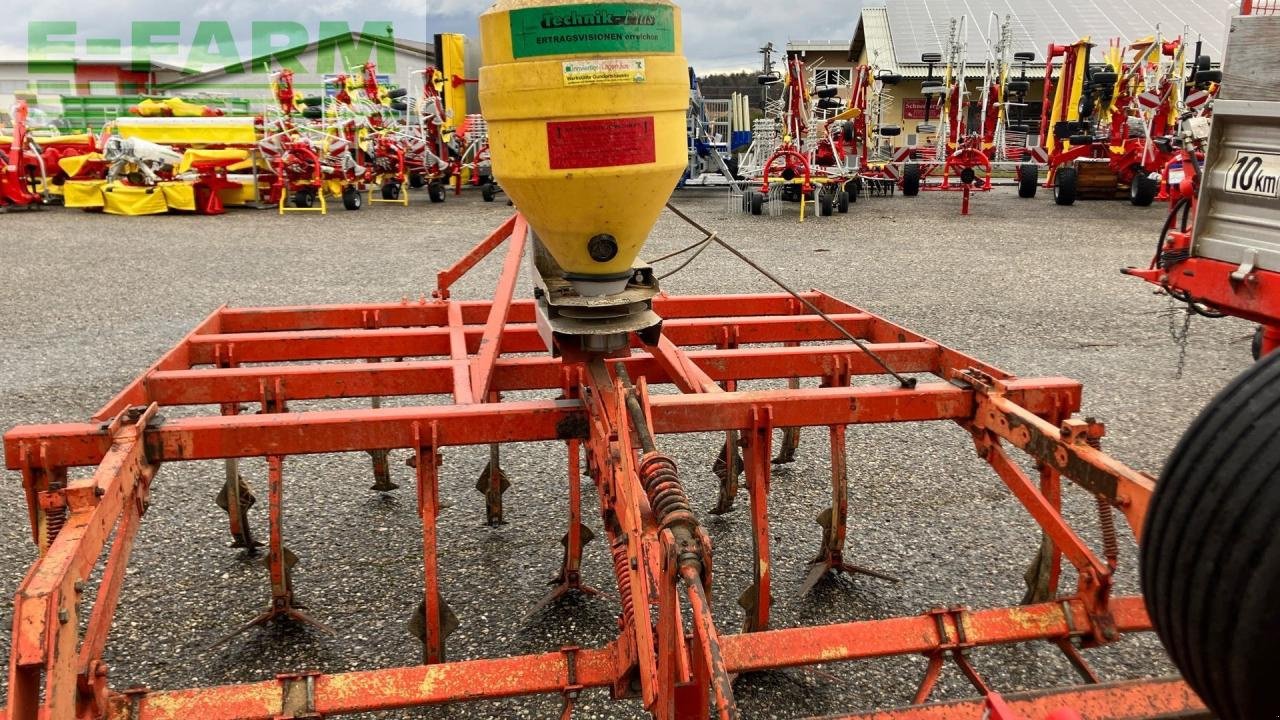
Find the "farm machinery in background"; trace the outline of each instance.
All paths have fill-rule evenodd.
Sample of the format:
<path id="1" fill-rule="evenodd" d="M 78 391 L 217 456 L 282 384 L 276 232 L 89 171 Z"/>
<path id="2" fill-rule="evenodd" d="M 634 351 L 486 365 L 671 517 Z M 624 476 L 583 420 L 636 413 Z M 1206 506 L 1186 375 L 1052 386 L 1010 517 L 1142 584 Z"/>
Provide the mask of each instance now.
<path id="1" fill-rule="evenodd" d="M 739 174 L 739 163 L 735 153 L 740 145 L 740 138 L 750 138 L 751 117 L 748 97 L 736 92 L 730 99 L 709 99 L 704 96 L 694 68 L 689 67 L 690 101 L 687 119 L 687 135 L 689 158 L 688 167 L 680 181 L 679 187 L 729 187 L 734 194 L 742 194 L 742 184 Z"/>
<path id="2" fill-rule="evenodd" d="M 1042 158 L 1026 142 L 1029 130 L 1024 113 L 1030 83 L 1026 75 L 1027 64 L 1035 59 L 1034 53 L 1014 51 L 1013 18 L 990 14 L 985 41 L 986 46 L 982 74 L 976 78 L 976 91 L 970 76 L 967 17 L 952 18 L 945 53 L 927 53 L 920 58 L 928 67 L 928 77 L 921 83 L 925 101 L 925 119 L 917 129 L 926 139 L 926 144 L 899 149 L 885 169 L 896 178 L 904 196 L 913 197 L 927 190 L 959 190 L 964 192 L 963 214 L 968 214 L 970 192 L 992 190 L 994 173 L 1003 170 L 1012 173 L 1023 198 L 1036 195 Z M 1021 76 L 1013 76 L 1014 63 L 1021 65 Z M 934 77 L 937 65 L 944 66 L 942 77 Z M 935 107 L 938 113 L 936 123 L 933 118 Z"/>
<path id="3" fill-rule="evenodd" d="M 0 127 L 0 209 L 25 207 L 30 208 L 52 204 L 62 204 L 64 199 L 64 185 L 69 176 L 62 167 L 63 160 L 99 153 L 102 139 L 90 133 L 72 135 L 40 134 L 38 129 L 32 127 L 29 106 L 25 100 L 17 99 L 10 111 L 9 116 L 11 128 Z"/>
<path id="4" fill-rule="evenodd" d="M 7 140 L 0 149 L 0 208 L 33 207 L 43 205 L 46 200 L 44 189 L 47 177 L 42 151 L 28 132 L 29 107 L 24 100 L 18 99 L 10 111 L 11 126 Z"/>
<path id="5" fill-rule="evenodd" d="M 1124 272 L 1158 286 L 1174 300 L 1186 305 L 1187 323 L 1195 316 L 1208 318 L 1237 317 L 1259 324 L 1251 346 L 1255 360 L 1280 349 L 1280 153 L 1275 152 L 1280 143 L 1280 77 L 1262 55 L 1268 38 L 1280 37 L 1280 16 L 1239 18 L 1233 28 L 1223 71 L 1214 71 L 1214 81 L 1222 80 L 1219 97 L 1213 103 L 1213 121 L 1194 108 L 1184 108 L 1176 124 L 1168 127 L 1165 135 L 1152 139 L 1163 155 L 1170 155 L 1182 172 L 1170 196 L 1172 206 L 1151 262 L 1144 268 L 1126 268 Z"/>
<path id="6" fill-rule="evenodd" d="M 812 74 L 802 58 L 797 55 L 788 58 L 786 74 L 766 73 L 759 76 L 763 85 L 782 85 L 782 98 L 767 104 L 765 121 L 756 124 L 752 134 L 752 143 L 738 165 L 745 189 L 741 196 L 740 209 L 753 215 L 781 214 L 781 201 L 800 203 L 801 221 L 806 217 L 808 205 L 812 205 L 820 216 L 847 213 L 858 194 L 859 158 L 852 142 L 847 142 L 845 128 L 862 114 L 860 109 L 847 107 L 840 95 L 842 88 L 835 85 L 815 86 Z M 737 201 L 737 195 L 731 194 L 731 202 Z M 766 55 L 766 68 L 771 64 Z"/>
<path id="7" fill-rule="evenodd" d="M 1087 37 L 1069 45 L 1050 45 L 1045 74 L 1045 99 L 1040 126 L 1040 146 L 1047 149 L 1050 169 L 1046 185 L 1052 188 L 1056 204 L 1071 205 L 1078 199 L 1129 199 L 1134 206 L 1149 206 L 1166 192 L 1169 170 L 1182 170 L 1176 153 L 1156 140 L 1174 133 L 1179 117 L 1185 114 L 1208 116 L 1222 73 L 1211 68 L 1211 58 L 1199 54 L 1200 42 L 1189 48 L 1185 35 L 1166 39 L 1161 33 L 1125 46 L 1118 40 L 1111 41 L 1102 64 L 1092 64 L 1091 57 L 1095 45 Z"/>

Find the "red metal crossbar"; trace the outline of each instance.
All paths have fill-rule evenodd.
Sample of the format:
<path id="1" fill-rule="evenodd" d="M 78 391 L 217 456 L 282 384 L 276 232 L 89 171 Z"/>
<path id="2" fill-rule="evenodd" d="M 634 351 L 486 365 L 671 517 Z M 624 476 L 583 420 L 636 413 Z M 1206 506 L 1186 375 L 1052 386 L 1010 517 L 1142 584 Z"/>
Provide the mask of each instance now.
<path id="1" fill-rule="evenodd" d="M 562 693 L 568 718 L 577 691 L 607 686 L 617 698 L 634 696 L 657 718 L 738 717 L 729 675 L 767 669 L 919 653 L 931 660 L 916 701 L 926 702 L 946 660 L 955 661 L 982 694 L 991 691 L 966 659 L 970 648 L 1036 641 L 1052 641 L 1085 669 L 1077 647 L 1102 645 L 1151 627 L 1140 598 L 1111 597 L 1115 537 L 1106 537 L 1100 558 L 1058 513 L 1064 476 L 1124 514 L 1139 537 L 1153 483 L 1099 451 L 1100 424 L 1070 419 L 1082 403 L 1080 385 L 1064 379 L 1021 380 L 821 292 L 803 296 L 867 345 L 861 349 L 790 296 L 659 297 L 654 308 L 666 321 L 662 342 L 589 362 L 502 354 L 541 352 L 532 303 L 512 299 L 525 240 L 525 223 L 517 216 L 442 279 L 436 299 L 377 305 L 218 310 L 97 413 L 91 423 L 23 426 L 4 435 L 5 465 L 22 473 L 32 531 L 41 554 L 15 595 L 7 720 L 222 718 L 229 720 L 316 717 L 545 693 Z M 255 548 L 245 517 L 251 489 L 238 474 L 237 457 L 268 458 L 270 607 L 257 621 L 310 621 L 295 607 L 280 506 L 288 457 L 310 453 L 369 452 L 380 490 L 389 491 L 387 451 L 411 450 L 423 533 L 423 600 L 413 623 L 425 650 L 421 666 L 348 673 L 287 675 L 252 684 L 174 691 L 111 691 L 102 657 L 126 564 L 158 470 L 166 463 L 223 458 L 229 466 L 222 499 L 237 546 Z M 779 461 L 796 454 L 794 427 L 826 426 L 830 431 L 832 501 L 806 587 L 831 572 L 870 572 L 846 563 L 846 425 L 941 420 L 957 423 L 972 436 L 975 449 L 1042 528 L 1046 541 L 1026 606 L 992 609 L 936 608 L 922 615 L 808 628 L 770 629 L 769 492 L 775 430 L 783 430 Z M 602 649 L 560 648 L 542 655 L 448 662 L 443 642 L 456 622 L 439 593 L 436 533 L 439 470 L 447 447 L 474 445 L 494 447 L 482 487 L 489 519 L 501 521 L 504 483 L 496 447 L 514 442 L 566 442 L 571 483 L 564 562 L 547 603 L 569 592 L 590 592 L 579 575 L 583 533 L 578 485 L 582 457 L 601 500 L 603 536 L 609 544 L 621 606 L 619 638 Z M 659 447 L 664 433 L 722 432 L 720 511 L 734 505 L 743 473 L 755 547 L 746 632 L 732 636 L 718 632 L 707 604 L 713 575 L 710 541 L 688 504 L 678 472 Z M 1047 700 L 987 697 L 983 705 L 927 706 L 863 718 L 975 718 L 974 709 L 1039 720 L 1058 707 L 1089 708 L 1088 718 L 1135 718 L 1134 707 L 1181 713 L 1202 707 L 1181 681 L 1069 690 Z M 503 243 L 509 248 L 494 301 L 464 302 L 447 299 L 447 286 Z M 370 397 L 370 409 L 294 412 L 290 401 Z M 883 374 L 868 349 L 897 371 L 922 377 L 914 388 L 852 381 Z M 382 408 L 379 397 L 452 396 L 453 404 Z M 157 421 L 160 407 L 219 407 L 221 412 Z M 558 400 L 502 401 L 501 392 L 557 390 Z M 82 607 L 91 572 L 109 546 L 93 606 Z M 740 391 L 736 383 L 751 380 L 787 381 L 787 389 Z M 1011 447 L 1028 453 L 1039 470 L 1034 480 L 1007 454 Z M 1078 569 L 1075 589 L 1058 591 L 1062 561 Z M 95 467 L 89 478 L 67 480 L 72 467 Z M 649 394 L 659 384 L 673 384 L 682 394 Z"/>

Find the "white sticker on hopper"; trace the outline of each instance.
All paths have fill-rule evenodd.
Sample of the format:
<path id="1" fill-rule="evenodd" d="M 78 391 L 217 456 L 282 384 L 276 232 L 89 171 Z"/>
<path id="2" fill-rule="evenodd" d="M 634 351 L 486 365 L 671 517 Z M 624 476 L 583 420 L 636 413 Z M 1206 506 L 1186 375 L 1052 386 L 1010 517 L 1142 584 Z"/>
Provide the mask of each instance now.
<path id="1" fill-rule="evenodd" d="M 642 83 L 646 81 L 646 61 L 642 58 L 633 59 L 621 58 L 573 60 L 563 62 L 563 71 L 565 86 L 573 86 L 607 84 L 625 84 Z"/>

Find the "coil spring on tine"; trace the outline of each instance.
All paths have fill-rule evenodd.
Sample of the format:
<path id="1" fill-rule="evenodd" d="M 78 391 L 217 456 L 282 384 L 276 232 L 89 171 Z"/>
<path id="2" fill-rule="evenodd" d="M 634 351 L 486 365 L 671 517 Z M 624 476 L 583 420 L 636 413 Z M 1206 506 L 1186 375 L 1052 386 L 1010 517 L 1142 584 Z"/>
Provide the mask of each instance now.
<path id="1" fill-rule="evenodd" d="M 60 507 L 55 510 L 46 512 L 46 519 L 47 541 L 50 545 L 55 540 L 66 523 L 67 515 L 67 507 Z M 56 479 L 50 482 L 49 491 L 51 494 L 65 489 L 66 485 L 66 479 Z"/>
<path id="2" fill-rule="evenodd" d="M 613 563 L 613 567 L 619 587 L 624 625 L 630 625 L 634 620 L 634 607 L 631 589 L 630 566 L 627 543 L 625 539 L 621 539 L 610 547 Z"/>
<path id="3" fill-rule="evenodd" d="M 1102 535 L 1104 557 L 1113 570 L 1118 564 L 1119 552 L 1118 533 L 1114 515 L 1114 510 L 1109 500 L 1099 494 L 1096 498 L 1099 516 L 1099 523 Z M 1096 450 L 1101 450 L 1101 439 L 1089 437 L 1086 441 L 1090 447 Z"/>
<path id="4" fill-rule="evenodd" d="M 676 465 L 671 458 L 661 453 L 654 452 L 645 455 L 641 461 L 639 473 L 654 515 L 663 528 L 678 524 L 692 524 L 696 523 L 689 499 L 678 477 Z"/>

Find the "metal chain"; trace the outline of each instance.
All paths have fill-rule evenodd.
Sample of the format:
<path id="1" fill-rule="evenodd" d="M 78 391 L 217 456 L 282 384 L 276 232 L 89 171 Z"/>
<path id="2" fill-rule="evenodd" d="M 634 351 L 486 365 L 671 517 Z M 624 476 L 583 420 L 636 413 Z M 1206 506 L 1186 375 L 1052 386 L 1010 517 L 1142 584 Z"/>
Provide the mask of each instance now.
<path id="1" fill-rule="evenodd" d="M 708 229 L 687 215 L 671 203 L 666 204 L 667 209 L 706 236 L 697 244 L 705 246 L 714 242 L 754 269 L 805 306 L 813 313 L 829 324 L 896 380 L 905 389 L 914 389 L 917 384 L 917 379 L 906 377 L 893 369 L 863 341 L 855 336 L 815 305 L 771 273 L 718 236 L 716 232 Z"/>
<path id="2" fill-rule="evenodd" d="M 1187 358 L 1190 332 L 1193 313 L 1190 308 L 1176 301 L 1170 296 L 1169 301 L 1170 310 L 1169 315 L 1169 332 L 1172 339 L 1178 346 L 1179 352 L 1175 379 L 1183 379 Z M 1178 328 L 1175 317 L 1180 308 L 1184 316 L 1182 327 Z"/>

